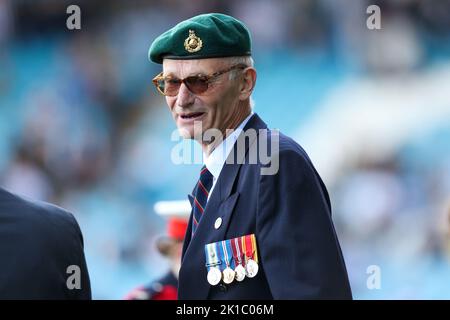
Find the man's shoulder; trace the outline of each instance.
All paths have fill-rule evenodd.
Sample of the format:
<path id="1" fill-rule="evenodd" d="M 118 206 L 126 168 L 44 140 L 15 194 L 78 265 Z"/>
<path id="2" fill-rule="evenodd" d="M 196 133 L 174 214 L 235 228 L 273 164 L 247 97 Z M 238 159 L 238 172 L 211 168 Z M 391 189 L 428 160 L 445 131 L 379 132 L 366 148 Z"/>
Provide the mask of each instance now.
<path id="1" fill-rule="evenodd" d="M 9 219 L 17 225 L 32 226 L 34 230 L 47 230 L 53 228 L 56 230 L 60 228 L 68 227 L 72 228 L 77 227 L 77 222 L 71 213 L 64 209 L 52 204 L 46 202 L 34 200 L 15 194 L 0 188 L 0 217 Z"/>
<path id="2" fill-rule="evenodd" d="M 290 154 L 300 156 L 304 158 L 309 159 L 309 158 L 306 152 L 300 144 L 298 143 L 292 138 L 280 132 L 279 133 L 279 140 L 280 148 L 279 146 L 280 153 L 286 154 Z"/>
<path id="3" fill-rule="evenodd" d="M 253 148 L 257 148 L 258 152 L 267 151 L 268 154 L 273 155 L 277 155 L 281 154 L 290 157 L 299 157 L 305 160 L 310 161 L 308 156 L 304 149 L 292 138 L 284 134 L 279 129 L 270 129 L 264 121 L 255 113 L 247 125 L 245 130 L 247 136 L 251 138 L 252 135 L 256 135 L 259 139 L 254 139 Z"/>
<path id="4" fill-rule="evenodd" d="M 259 158 L 264 155 L 272 159 L 277 158 L 281 162 L 287 163 L 294 162 L 297 164 L 312 165 L 311 161 L 307 153 L 301 145 L 292 138 L 284 134 L 278 130 L 266 129 L 262 129 L 259 134 L 259 140 L 256 145 L 259 154 Z M 263 155 L 260 153 L 266 153 Z"/>

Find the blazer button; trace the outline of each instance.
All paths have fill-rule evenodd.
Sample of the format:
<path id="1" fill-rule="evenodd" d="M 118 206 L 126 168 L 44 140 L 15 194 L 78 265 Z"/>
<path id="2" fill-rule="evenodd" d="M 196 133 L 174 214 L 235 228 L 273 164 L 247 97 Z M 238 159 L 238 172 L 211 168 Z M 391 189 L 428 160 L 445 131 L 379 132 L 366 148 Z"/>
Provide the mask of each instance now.
<path id="1" fill-rule="evenodd" d="M 221 283 L 220 285 L 219 283 L 219 290 L 222 292 L 226 292 L 227 290 L 227 286 L 225 284 Z"/>
<path id="2" fill-rule="evenodd" d="M 222 218 L 220 217 L 216 219 L 214 226 L 216 230 L 219 229 L 222 223 Z"/>

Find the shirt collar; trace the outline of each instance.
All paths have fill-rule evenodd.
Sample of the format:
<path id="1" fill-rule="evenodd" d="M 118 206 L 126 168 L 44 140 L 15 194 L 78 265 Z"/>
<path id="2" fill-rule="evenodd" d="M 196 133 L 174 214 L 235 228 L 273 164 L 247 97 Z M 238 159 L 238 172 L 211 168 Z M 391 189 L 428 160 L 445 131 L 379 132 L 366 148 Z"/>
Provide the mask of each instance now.
<path id="1" fill-rule="evenodd" d="M 251 112 L 249 116 L 246 117 L 234 131 L 230 134 L 213 150 L 209 156 L 203 154 L 204 159 L 204 163 L 207 168 L 216 180 L 218 178 L 225 162 L 235 143 L 239 135 L 242 131 L 247 123 L 253 115 L 255 113 Z"/>

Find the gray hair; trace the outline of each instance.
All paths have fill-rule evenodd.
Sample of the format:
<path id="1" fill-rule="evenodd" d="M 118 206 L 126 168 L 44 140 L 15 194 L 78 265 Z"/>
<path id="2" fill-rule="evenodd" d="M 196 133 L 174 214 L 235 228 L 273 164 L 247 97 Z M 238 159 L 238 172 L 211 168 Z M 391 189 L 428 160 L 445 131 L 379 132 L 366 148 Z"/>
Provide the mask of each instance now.
<path id="1" fill-rule="evenodd" d="M 233 65 L 239 64 L 243 64 L 249 67 L 254 67 L 254 61 L 252 57 L 250 56 L 238 56 L 236 57 L 232 57 L 224 58 L 229 61 L 230 66 Z"/>
<path id="2" fill-rule="evenodd" d="M 245 66 L 249 67 L 254 67 L 254 61 L 252 57 L 250 56 L 238 56 L 234 57 L 228 57 L 223 59 L 231 66 L 239 64 L 247 65 Z M 236 76 L 237 74 L 237 70 L 233 70 L 229 75 L 229 80 L 233 80 Z M 254 100 L 252 96 L 250 96 L 249 101 L 249 103 L 252 110 L 255 104 Z"/>

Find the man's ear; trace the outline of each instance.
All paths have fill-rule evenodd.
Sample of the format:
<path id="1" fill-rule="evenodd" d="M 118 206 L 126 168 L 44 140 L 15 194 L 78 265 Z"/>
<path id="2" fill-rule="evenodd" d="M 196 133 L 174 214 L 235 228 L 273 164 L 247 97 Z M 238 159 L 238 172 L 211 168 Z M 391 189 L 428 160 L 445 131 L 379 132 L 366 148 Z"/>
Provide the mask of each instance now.
<path id="1" fill-rule="evenodd" d="M 250 96 L 255 86 L 257 76 L 256 71 L 253 67 L 249 67 L 245 69 L 244 69 L 242 73 L 241 84 L 239 89 L 240 89 L 239 99 L 242 101 L 247 100 Z"/>

